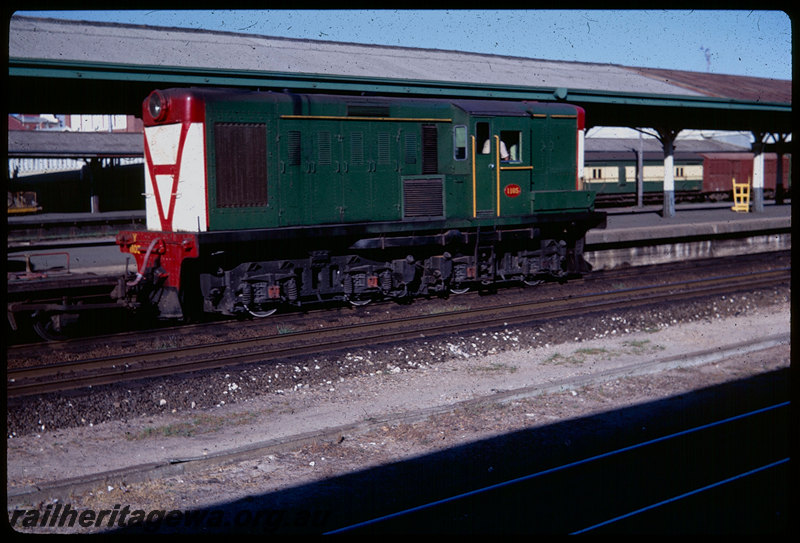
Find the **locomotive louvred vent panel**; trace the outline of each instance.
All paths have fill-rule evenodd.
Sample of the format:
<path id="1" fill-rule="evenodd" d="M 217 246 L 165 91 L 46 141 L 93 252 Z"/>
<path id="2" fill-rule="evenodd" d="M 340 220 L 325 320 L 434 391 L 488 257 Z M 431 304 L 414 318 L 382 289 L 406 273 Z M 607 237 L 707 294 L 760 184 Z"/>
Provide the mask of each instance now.
<path id="1" fill-rule="evenodd" d="M 359 132 L 354 132 L 350 134 L 351 154 L 350 161 L 355 165 L 359 165 L 364 163 L 364 142 L 363 133 Z"/>
<path id="2" fill-rule="evenodd" d="M 327 131 L 322 131 L 318 133 L 318 162 L 322 165 L 330 165 L 332 161 L 331 133 Z"/>
<path id="3" fill-rule="evenodd" d="M 390 160 L 390 142 L 391 134 L 384 132 L 380 132 L 378 135 L 378 164 L 384 165 L 389 164 Z"/>
<path id="4" fill-rule="evenodd" d="M 422 174 L 436 173 L 438 170 L 438 151 L 437 128 L 435 125 L 423 125 L 422 130 L 422 143 L 423 147 L 422 164 Z"/>
<path id="5" fill-rule="evenodd" d="M 301 133 L 298 131 L 288 131 L 288 161 L 290 165 L 296 166 L 301 164 Z"/>
<path id="6" fill-rule="evenodd" d="M 433 178 L 425 178 L 403 179 L 403 188 L 404 218 L 440 218 L 444 216 L 443 192 L 443 180 L 439 177 Z"/>
<path id="7" fill-rule="evenodd" d="M 417 160 L 417 141 L 416 134 L 410 133 L 405 133 L 405 164 L 416 164 Z"/>
<path id="8" fill-rule="evenodd" d="M 267 203 L 266 124 L 215 123 L 214 130 L 216 169 L 216 194 L 218 207 L 242 207 L 263 206 Z"/>

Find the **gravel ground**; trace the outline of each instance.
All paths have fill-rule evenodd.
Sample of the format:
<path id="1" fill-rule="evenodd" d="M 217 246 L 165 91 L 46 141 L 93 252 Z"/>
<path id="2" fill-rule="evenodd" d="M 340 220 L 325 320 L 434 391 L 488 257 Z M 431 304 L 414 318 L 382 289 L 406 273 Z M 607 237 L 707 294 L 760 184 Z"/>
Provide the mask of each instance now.
<path id="1" fill-rule="evenodd" d="M 514 430 L 646 401 L 789 365 L 789 346 L 699 366 L 670 369 L 656 374 L 612 378 L 566 390 L 550 390 L 553 385 L 647 360 L 678 356 L 789 331 L 790 293 L 788 286 L 729 296 L 719 296 L 686 304 L 658 306 L 481 332 L 474 334 L 416 341 L 304 360 L 295 360 L 264 368 L 252 367 L 209 373 L 191 380 L 175 377 L 140 386 L 108 387 L 89 396 L 79 395 L 9 407 L 7 442 L 8 491 L 44 482 L 170 459 L 208 456 L 226 450 L 341 425 L 362 423 L 360 430 L 347 430 L 337 439 L 317 440 L 290 450 L 281 449 L 250 459 L 156 480 L 97 488 L 26 505 L 43 508 L 57 499 L 78 508 L 110 508 L 121 503 L 149 510 L 199 507 L 292 486 Z M 525 394 L 501 404 L 472 402 L 506 391 L 525 388 Z M 392 415 L 425 412 L 405 420 Z"/>
<path id="2" fill-rule="evenodd" d="M 101 387 L 65 394 L 59 393 L 7 402 L 7 436 L 12 439 L 28 435 L 68 428 L 91 427 L 111 421 L 126 422 L 134 418 L 196 412 L 249 401 L 264 395 L 285 396 L 292 393 L 336 391 L 338 383 L 360 376 L 386 373 L 397 374 L 438 367 L 444 361 L 493 355 L 507 351 L 600 339 L 639 330 L 657 330 L 680 322 L 705 321 L 743 314 L 760 304 L 773 304 L 789 298 L 788 288 L 724 297 L 716 297 L 678 306 L 667 304 L 567 319 L 553 319 L 521 327 L 504 327 L 479 334 L 457 335 L 431 340 L 406 341 L 326 356 L 286 359 L 261 365 L 253 364 L 194 374 Z M 627 289 L 655 282 L 653 277 L 634 276 L 624 279 L 548 284 L 532 289 L 505 289 L 491 296 L 454 296 L 446 300 L 418 300 L 409 305 L 383 304 L 352 310 L 346 309 L 292 317 L 275 325 L 278 331 L 306 330 L 383 319 L 409 317 L 518 302 L 521 296 L 534 296 L 540 300 L 612 289 Z M 128 348 L 140 352 L 179 347 L 186 343 L 197 344 L 264 334 L 263 327 L 250 327 L 243 326 L 227 327 L 216 336 L 178 335 L 167 337 L 142 335 L 136 346 Z M 111 354 L 101 341 L 79 355 L 66 350 L 54 349 L 47 354 L 48 362 L 95 358 Z M 750 264 L 737 262 L 735 270 L 760 269 L 765 263 L 756 261 Z M 681 270 L 686 279 L 706 276 L 708 271 Z"/>

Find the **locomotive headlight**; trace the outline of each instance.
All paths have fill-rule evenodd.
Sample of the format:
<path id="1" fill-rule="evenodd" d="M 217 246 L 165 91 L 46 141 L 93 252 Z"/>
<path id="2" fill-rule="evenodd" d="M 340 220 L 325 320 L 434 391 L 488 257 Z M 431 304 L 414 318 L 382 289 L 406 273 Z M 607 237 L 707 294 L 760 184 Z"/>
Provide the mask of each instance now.
<path id="1" fill-rule="evenodd" d="M 165 117 L 167 109 L 167 99 L 158 91 L 154 91 L 148 99 L 148 111 L 152 118 L 157 121 L 161 120 Z"/>

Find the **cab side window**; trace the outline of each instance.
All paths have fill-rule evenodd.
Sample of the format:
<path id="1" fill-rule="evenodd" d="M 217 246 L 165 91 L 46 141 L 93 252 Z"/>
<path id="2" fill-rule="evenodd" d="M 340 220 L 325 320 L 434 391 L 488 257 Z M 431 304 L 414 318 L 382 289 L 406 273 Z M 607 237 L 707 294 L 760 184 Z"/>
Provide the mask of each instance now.
<path id="1" fill-rule="evenodd" d="M 467 157 L 467 127 L 462 125 L 454 126 L 453 137 L 454 156 L 455 160 L 465 160 Z"/>
<path id="2" fill-rule="evenodd" d="M 478 146 L 477 152 L 481 154 L 491 154 L 491 146 L 489 124 L 488 122 L 478 122 L 476 125 L 476 139 Z"/>
<path id="3" fill-rule="evenodd" d="M 518 162 L 522 160 L 521 145 L 521 131 L 501 131 L 500 135 L 502 144 L 504 144 L 507 151 L 507 159 L 501 156 L 501 160 L 505 160 L 511 162 Z"/>

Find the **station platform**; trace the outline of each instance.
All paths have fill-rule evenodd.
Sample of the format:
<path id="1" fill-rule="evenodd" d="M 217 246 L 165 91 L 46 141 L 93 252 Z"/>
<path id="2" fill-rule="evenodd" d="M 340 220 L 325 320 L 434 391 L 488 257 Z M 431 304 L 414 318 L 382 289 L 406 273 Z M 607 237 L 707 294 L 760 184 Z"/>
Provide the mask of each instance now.
<path id="1" fill-rule="evenodd" d="M 663 217 L 660 206 L 629 207 L 603 209 L 607 214 L 607 228 L 590 231 L 586 237 L 585 250 L 588 262 L 596 269 L 659 263 L 670 260 L 719 256 L 726 254 L 761 252 L 790 249 L 791 245 L 791 222 L 792 208 L 790 204 L 777 205 L 766 201 L 763 212 L 742 213 L 733 211 L 729 202 L 714 204 L 693 204 L 677 205 L 674 217 Z M 116 212 L 116 213 L 49 215 L 8 218 L 18 226 L 55 224 L 60 228 L 77 228 L 81 235 L 38 240 L 8 239 L 8 259 L 20 262 L 27 258 L 36 259 L 37 254 L 68 252 L 70 273 L 121 273 L 135 265 L 129 255 L 121 253 L 114 242 L 115 230 L 132 227 L 143 228 L 144 212 Z M 47 262 L 63 262 L 63 254 L 51 255 Z M 102 225 L 93 230 L 90 225 Z"/>
<path id="2" fill-rule="evenodd" d="M 676 206 L 676 214 L 671 217 L 663 217 L 661 206 L 634 208 L 608 209 L 606 228 L 593 230 L 587 233 L 584 250 L 586 259 L 594 270 L 612 269 L 621 267 L 660 264 L 668 262 L 791 250 L 791 230 L 792 208 L 790 204 L 777 205 L 766 201 L 762 213 L 732 211 L 730 202 L 714 204 L 689 204 Z"/>
<path id="3" fill-rule="evenodd" d="M 85 241 L 94 241 L 98 238 L 109 237 L 113 239 L 118 231 L 124 229 L 145 228 L 145 211 L 132 210 L 94 213 L 40 213 L 9 216 L 7 220 L 7 247 L 11 250 L 18 246 L 30 246 L 34 244 L 46 244 L 55 245 Z"/>
<path id="4" fill-rule="evenodd" d="M 715 204 L 688 204 L 676 206 L 676 214 L 671 217 L 662 216 L 662 206 L 650 206 L 606 209 L 607 223 L 605 229 L 592 230 L 587 235 L 586 244 L 596 246 L 604 244 L 634 243 L 664 240 L 679 240 L 687 237 L 736 235 L 740 233 L 790 229 L 791 225 L 792 208 L 790 204 L 776 205 L 772 203 L 765 203 L 763 212 L 734 212 L 729 202 Z"/>

